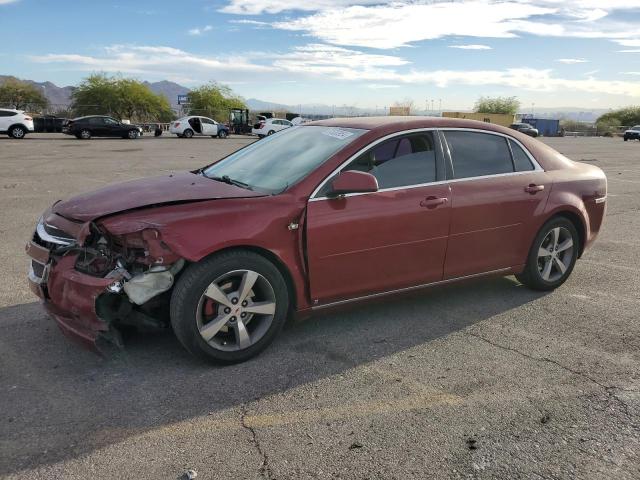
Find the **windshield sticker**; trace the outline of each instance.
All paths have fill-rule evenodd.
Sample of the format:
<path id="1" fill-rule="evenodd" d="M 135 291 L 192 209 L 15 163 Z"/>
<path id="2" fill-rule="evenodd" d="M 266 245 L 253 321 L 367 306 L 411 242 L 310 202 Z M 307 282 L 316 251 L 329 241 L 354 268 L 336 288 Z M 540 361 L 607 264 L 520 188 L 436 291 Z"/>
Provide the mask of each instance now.
<path id="1" fill-rule="evenodd" d="M 350 132 L 346 130 L 338 128 L 332 128 L 321 132 L 325 135 L 342 140 L 347 138 L 353 135 L 353 132 Z"/>

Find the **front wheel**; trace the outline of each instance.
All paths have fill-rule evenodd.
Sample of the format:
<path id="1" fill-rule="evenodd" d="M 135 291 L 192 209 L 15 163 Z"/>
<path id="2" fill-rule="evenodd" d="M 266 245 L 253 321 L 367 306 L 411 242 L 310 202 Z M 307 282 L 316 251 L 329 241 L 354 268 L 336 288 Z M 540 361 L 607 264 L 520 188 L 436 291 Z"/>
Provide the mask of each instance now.
<path id="1" fill-rule="evenodd" d="M 188 268 L 181 276 L 172 293 L 170 309 L 171 322 L 177 338 L 188 351 L 197 356 L 220 363 L 233 363 L 245 361 L 259 353 L 271 343 L 285 323 L 289 307 L 289 297 L 286 284 L 278 268 L 265 258 L 253 252 L 237 250 L 215 255 Z"/>
<path id="2" fill-rule="evenodd" d="M 218 133 L 218 137 L 221 139 L 223 139 L 227 138 L 228 134 L 226 130 L 222 130 Z"/>
<path id="3" fill-rule="evenodd" d="M 573 223 L 563 217 L 557 217 L 547 222 L 539 231 L 533 243 L 525 268 L 521 274 L 515 275 L 519 281 L 532 289 L 545 291 L 557 288 L 567 280 L 575 265 L 579 249 L 579 235 Z"/>

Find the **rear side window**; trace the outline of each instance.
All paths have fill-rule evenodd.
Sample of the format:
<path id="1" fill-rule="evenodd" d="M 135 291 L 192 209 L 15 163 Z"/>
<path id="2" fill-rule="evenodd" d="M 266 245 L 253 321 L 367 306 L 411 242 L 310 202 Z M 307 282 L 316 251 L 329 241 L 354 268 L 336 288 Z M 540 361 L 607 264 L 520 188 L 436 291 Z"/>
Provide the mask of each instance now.
<path id="1" fill-rule="evenodd" d="M 396 138 L 383 143 L 362 154 L 343 170 L 356 170 L 370 173 L 377 178 L 380 189 L 416 185 L 436 181 L 436 157 L 432 132 L 426 132 Z"/>
<path id="2" fill-rule="evenodd" d="M 0 110 L 0 117 L 9 117 L 14 116 L 18 113 L 14 112 L 5 110 Z"/>
<path id="3" fill-rule="evenodd" d="M 453 166 L 453 179 L 465 178 L 514 172 L 510 151 L 506 138 L 501 136 L 476 132 L 452 131 L 444 132 L 451 153 Z"/>
<path id="4" fill-rule="evenodd" d="M 89 118 L 89 122 L 87 122 L 91 125 L 97 126 L 104 125 L 104 119 L 101 117 L 91 117 L 93 118 Z"/>
<path id="5" fill-rule="evenodd" d="M 516 171 L 529 171 L 534 170 L 534 166 L 528 156 L 520 146 L 513 140 L 509 140 L 510 145 L 513 156 L 513 160 Z"/>

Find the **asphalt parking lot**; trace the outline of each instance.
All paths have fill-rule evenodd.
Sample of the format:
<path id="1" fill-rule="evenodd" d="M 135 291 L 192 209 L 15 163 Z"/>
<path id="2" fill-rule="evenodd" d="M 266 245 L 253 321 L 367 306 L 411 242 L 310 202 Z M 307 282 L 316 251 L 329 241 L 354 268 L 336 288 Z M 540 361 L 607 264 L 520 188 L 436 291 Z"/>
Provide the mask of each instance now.
<path id="1" fill-rule="evenodd" d="M 546 294 L 527 290 L 510 277 L 431 289 L 412 296 L 333 313 L 288 325 L 279 339 L 260 357 L 243 364 L 223 368 L 202 364 L 185 353 L 170 332 L 131 337 L 125 350 L 105 359 L 71 345 L 45 315 L 26 286 L 27 261 L 23 248 L 41 212 L 57 199 L 117 181 L 169 171 L 197 168 L 249 142 L 249 138 L 211 139 L 142 138 L 136 141 L 99 139 L 88 141 L 44 133 L 18 141 L 0 136 L 0 265 L 0 477 L 15 479 L 100 479 L 105 478 L 178 479 L 190 468 L 198 472 L 198 479 L 430 479 L 461 478 L 640 479 L 640 143 L 604 138 L 557 138 L 544 141 L 575 160 L 593 163 L 605 171 L 609 179 L 608 212 L 600 239 L 577 265 L 571 278 L 557 291 Z"/>

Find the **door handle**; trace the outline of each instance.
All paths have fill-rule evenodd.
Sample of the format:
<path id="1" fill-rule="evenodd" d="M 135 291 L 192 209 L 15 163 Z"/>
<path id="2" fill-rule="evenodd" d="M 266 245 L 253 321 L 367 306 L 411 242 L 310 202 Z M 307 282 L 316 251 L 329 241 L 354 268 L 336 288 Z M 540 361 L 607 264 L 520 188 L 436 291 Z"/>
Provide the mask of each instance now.
<path id="1" fill-rule="evenodd" d="M 528 186 L 524 188 L 525 192 L 532 194 L 532 195 L 544 190 L 544 185 L 529 184 Z"/>
<path id="2" fill-rule="evenodd" d="M 431 209 L 435 208 L 448 202 L 448 198 L 444 197 L 429 196 L 420 202 L 420 206 L 423 207 Z"/>

